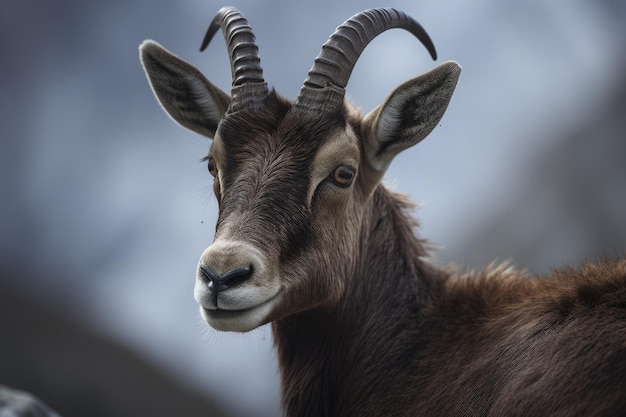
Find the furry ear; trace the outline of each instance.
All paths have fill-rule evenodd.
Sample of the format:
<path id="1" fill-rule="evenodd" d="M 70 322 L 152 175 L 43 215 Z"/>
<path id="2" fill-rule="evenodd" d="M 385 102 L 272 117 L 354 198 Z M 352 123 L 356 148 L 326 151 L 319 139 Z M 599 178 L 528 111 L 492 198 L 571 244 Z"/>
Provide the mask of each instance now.
<path id="1" fill-rule="evenodd" d="M 447 62 L 437 67 L 428 73 L 408 81 L 396 88 L 384 102 L 364 117 L 362 124 L 362 130 L 365 140 L 364 147 L 367 161 L 371 167 L 378 171 L 385 171 L 393 158 L 401 151 L 418 143 L 432 131 L 445 112 L 457 83 L 462 68 L 455 62 Z"/>
<path id="2" fill-rule="evenodd" d="M 214 85 L 203 76 L 198 69 L 168 51 L 155 42 L 147 40 L 142 43 L 139 49 L 141 61 L 155 96 L 168 115 L 175 121 L 184 127 L 213 139 L 216 132 L 218 124 L 223 117 L 231 102 L 230 96 Z"/>

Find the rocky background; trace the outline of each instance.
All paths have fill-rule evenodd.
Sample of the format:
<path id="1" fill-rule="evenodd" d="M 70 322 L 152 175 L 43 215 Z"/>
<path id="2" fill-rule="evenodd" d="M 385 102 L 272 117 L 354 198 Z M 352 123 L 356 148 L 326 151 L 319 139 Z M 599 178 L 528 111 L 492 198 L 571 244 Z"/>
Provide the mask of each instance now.
<path id="1" fill-rule="evenodd" d="M 32 391 L 64 416 L 209 415 L 269 416 L 279 414 L 279 383 L 269 327 L 242 336 L 213 332 L 200 323 L 192 293 L 197 257 L 211 241 L 217 209 L 205 165 L 198 162 L 206 153 L 209 142 L 172 124 L 155 102 L 139 64 L 137 46 L 151 37 L 204 71 L 211 80 L 229 92 L 230 72 L 225 45 L 218 36 L 203 55 L 197 51 L 207 26 L 222 3 L 214 1 L 113 0 L 106 2 L 7 0 L 0 15 L 0 118 L 0 383 Z M 388 0 L 384 4 L 371 0 L 297 2 L 238 0 L 231 2 L 246 14 L 257 36 L 266 79 L 282 94 L 294 98 L 323 42 L 344 19 L 367 7 L 394 6 L 416 17 L 432 35 L 441 60 L 456 59 L 464 68 L 458 88 L 442 124 L 424 142 L 397 158 L 385 181 L 420 203 L 421 234 L 443 248 L 434 255 L 435 261 L 479 269 L 495 258 L 538 273 L 589 258 L 623 256 L 626 251 L 626 49 L 625 2 L 571 0 L 512 2 L 493 0 L 469 3 Z M 349 96 L 367 112 L 382 101 L 396 85 L 433 67 L 422 45 L 400 30 L 377 37 L 360 58 L 348 87 Z"/>

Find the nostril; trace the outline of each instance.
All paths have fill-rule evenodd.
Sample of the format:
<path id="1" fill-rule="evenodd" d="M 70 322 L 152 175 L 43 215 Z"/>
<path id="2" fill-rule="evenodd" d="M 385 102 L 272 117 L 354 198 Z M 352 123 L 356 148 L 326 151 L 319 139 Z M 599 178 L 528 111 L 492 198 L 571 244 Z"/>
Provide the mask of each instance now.
<path id="1" fill-rule="evenodd" d="M 200 266 L 200 271 L 205 279 L 208 287 L 213 293 L 216 293 L 238 285 L 250 279 L 253 273 L 253 269 L 252 266 L 235 268 L 228 271 L 220 276 L 211 269 L 203 265 Z"/>
<path id="2" fill-rule="evenodd" d="M 249 267 L 243 267 L 235 268 L 226 272 L 218 279 L 220 284 L 228 288 L 238 285 L 250 279 L 253 273 L 253 269 L 250 265 Z"/>
<path id="3" fill-rule="evenodd" d="M 203 265 L 202 264 L 199 268 L 203 276 L 208 280 L 209 284 L 216 282 L 219 282 L 219 275 L 214 272 L 209 268 Z"/>
<path id="4" fill-rule="evenodd" d="M 203 277 L 213 303 L 216 307 L 218 304 L 218 294 L 242 283 L 251 278 L 253 273 L 253 269 L 252 266 L 235 268 L 226 272 L 221 276 L 205 265 L 200 265 L 199 269 Z"/>

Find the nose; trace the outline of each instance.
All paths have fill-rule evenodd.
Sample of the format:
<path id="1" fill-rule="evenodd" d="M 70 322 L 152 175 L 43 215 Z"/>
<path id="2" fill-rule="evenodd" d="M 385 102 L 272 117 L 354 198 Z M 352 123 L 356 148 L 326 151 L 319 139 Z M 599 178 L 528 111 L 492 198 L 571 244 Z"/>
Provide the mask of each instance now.
<path id="1" fill-rule="evenodd" d="M 209 268 L 207 266 L 201 265 L 200 270 L 202 274 L 207 280 L 207 284 L 209 289 L 213 295 L 214 301 L 217 306 L 217 297 L 219 292 L 224 291 L 230 288 L 238 285 L 246 281 L 251 278 L 253 271 L 251 266 L 240 267 L 229 270 L 220 276 Z"/>

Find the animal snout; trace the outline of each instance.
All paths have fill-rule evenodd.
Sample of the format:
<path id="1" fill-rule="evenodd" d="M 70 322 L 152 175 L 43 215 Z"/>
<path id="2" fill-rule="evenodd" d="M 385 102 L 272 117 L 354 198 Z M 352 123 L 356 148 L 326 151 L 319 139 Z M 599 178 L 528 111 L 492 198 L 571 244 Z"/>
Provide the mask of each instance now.
<path id="1" fill-rule="evenodd" d="M 222 308 L 230 304 L 234 307 L 250 297 L 250 292 L 256 291 L 264 279 L 264 273 L 267 269 L 264 256 L 254 247 L 246 242 L 237 241 L 219 240 L 208 247 L 202 255 L 198 265 L 195 290 L 196 300 L 202 305 L 208 308 L 217 308 L 218 297 Z"/>
<path id="2" fill-rule="evenodd" d="M 218 329 L 232 329 L 232 324 L 238 329 L 251 329 L 259 324 L 267 315 L 273 306 L 274 299 L 281 289 L 278 276 L 265 254 L 255 246 L 246 241 L 236 240 L 218 239 L 204 251 L 198 264 L 194 289 L 194 297 L 200 306 L 203 317 L 214 327 Z"/>

